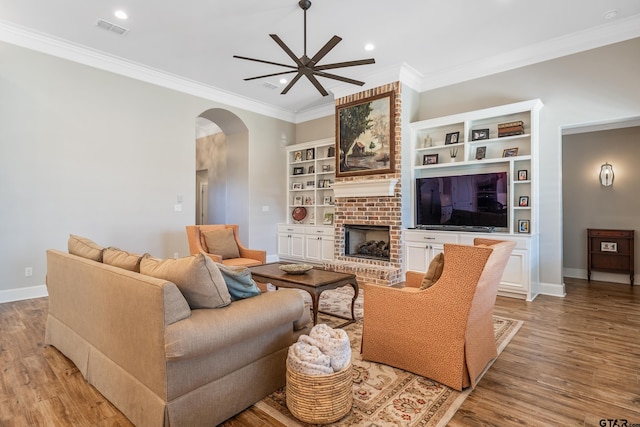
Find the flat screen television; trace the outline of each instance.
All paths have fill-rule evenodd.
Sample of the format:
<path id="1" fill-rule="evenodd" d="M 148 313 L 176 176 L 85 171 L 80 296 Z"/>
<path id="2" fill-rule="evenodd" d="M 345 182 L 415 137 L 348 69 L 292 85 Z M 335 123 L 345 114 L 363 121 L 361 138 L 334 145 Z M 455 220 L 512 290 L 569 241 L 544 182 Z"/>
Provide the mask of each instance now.
<path id="1" fill-rule="evenodd" d="M 460 175 L 416 178 L 416 228 L 431 228 L 454 229 L 462 227 L 477 228 L 489 228 L 498 231 L 508 228 L 508 185 L 507 172 L 497 172 Z"/>

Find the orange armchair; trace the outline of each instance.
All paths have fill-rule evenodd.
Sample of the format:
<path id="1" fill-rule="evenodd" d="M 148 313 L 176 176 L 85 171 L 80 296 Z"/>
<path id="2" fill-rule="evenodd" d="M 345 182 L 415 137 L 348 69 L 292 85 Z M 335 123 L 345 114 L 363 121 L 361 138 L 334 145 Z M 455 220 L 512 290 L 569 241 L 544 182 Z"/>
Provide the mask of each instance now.
<path id="1" fill-rule="evenodd" d="M 362 346 L 362 359 L 378 362 L 403 369 L 434 380 L 457 390 L 470 386 L 475 387 L 477 381 L 489 362 L 497 356 L 493 325 L 493 309 L 499 283 L 515 243 L 485 239 L 474 239 L 475 246 L 444 244 L 444 268 L 440 279 L 427 289 L 419 290 L 422 274 L 407 272 L 407 287 L 402 289 L 364 284 L 364 316 Z"/>
<path id="2" fill-rule="evenodd" d="M 203 252 L 209 256 L 215 262 L 231 266 L 247 266 L 260 265 L 266 263 L 266 251 L 262 250 L 248 249 L 240 242 L 238 235 L 238 225 L 234 224 L 215 224 L 211 225 L 196 225 L 186 226 L 190 254 L 193 255 Z M 207 245 L 204 233 L 217 230 L 225 230 L 227 229 L 232 230 L 233 238 L 238 251 L 239 257 L 227 258 L 220 254 L 211 253 Z M 227 242 L 226 243 L 233 246 L 233 241 Z"/>

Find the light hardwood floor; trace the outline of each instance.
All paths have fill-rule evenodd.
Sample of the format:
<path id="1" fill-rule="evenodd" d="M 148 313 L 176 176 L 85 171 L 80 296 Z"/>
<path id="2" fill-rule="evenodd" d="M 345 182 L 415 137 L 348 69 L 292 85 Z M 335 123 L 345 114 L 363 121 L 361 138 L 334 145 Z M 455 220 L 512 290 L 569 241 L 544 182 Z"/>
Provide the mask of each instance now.
<path id="1" fill-rule="evenodd" d="M 640 424 L 640 287 L 566 279 L 567 298 L 540 296 L 532 302 L 499 297 L 494 311 L 498 315 L 523 320 L 524 325 L 463 404 L 449 424 L 453 426 L 601 426 L 600 419 L 627 419 L 629 424 Z M 130 426 L 129 421 L 84 380 L 75 367 L 55 349 L 44 346 L 43 341 L 47 307 L 47 298 L 0 304 L 0 426 Z M 283 426 L 259 410 L 249 409 L 224 423 L 225 427 L 248 426 Z"/>

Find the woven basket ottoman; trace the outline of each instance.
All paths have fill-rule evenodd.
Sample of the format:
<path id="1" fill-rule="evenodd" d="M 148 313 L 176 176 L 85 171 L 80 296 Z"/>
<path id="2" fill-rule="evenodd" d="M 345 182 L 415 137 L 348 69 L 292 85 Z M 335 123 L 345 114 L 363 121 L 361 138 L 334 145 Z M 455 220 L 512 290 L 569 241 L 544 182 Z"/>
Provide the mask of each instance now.
<path id="1" fill-rule="evenodd" d="M 346 368 L 336 373 L 324 375 L 308 375 L 292 371 L 287 363 L 286 382 L 286 402 L 289 410 L 298 420 L 311 424 L 325 424 L 334 422 L 340 419 L 350 411 L 353 403 L 352 385 L 353 381 L 352 372 L 352 366 L 351 361 Z"/>

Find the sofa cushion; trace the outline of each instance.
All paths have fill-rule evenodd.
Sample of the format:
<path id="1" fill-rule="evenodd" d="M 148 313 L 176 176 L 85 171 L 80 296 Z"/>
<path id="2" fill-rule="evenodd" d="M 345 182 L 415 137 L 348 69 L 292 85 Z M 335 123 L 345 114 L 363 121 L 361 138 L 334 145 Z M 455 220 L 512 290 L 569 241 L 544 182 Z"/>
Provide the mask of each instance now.
<path id="1" fill-rule="evenodd" d="M 136 272 L 140 272 L 140 263 L 143 255 L 127 252 L 114 247 L 107 247 L 103 253 L 103 263 L 124 269 Z"/>
<path id="2" fill-rule="evenodd" d="M 216 264 L 222 274 L 228 290 L 231 296 L 231 300 L 234 301 L 240 299 L 249 298 L 260 294 L 261 292 L 251 275 L 249 268 L 240 266 L 229 266 L 217 263 Z"/>
<path id="3" fill-rule="evenodd" d="M 423 290 L 428 288 L 437 282 L 441 275 L 443 270 L 444 262 L 444 257 L 443 253 L 440 253 L 433 258 L 425 275 L 422 282 L 420 289 Z"/>
<path id="4" fill-rule="evenodd" d="M 208 253 L 219 255 L 224 259 L 239 258 L 240 256 L 238 247 L 233 233 L 233 229 L 227 228 L 223 228 L 225 229 L 206 231 L 202 233 L 205 241 Z"/>
<path id="5" fill-rule="evenodd" d="M 87 238 L 71 234 L 68 240 L 68 252 L 71 254 L 99 262 L 103 262 L 103 254 L 104 248 Z"/>
<path id="6" fill-rule="evenodd" d="M 230 304 L 231 299 L 221 272 L 213 261 L 203 253 L 182 258 L 161 260 L 145 255 L 142 259 L 140 265 L 140 273 L 170 281 L 176 284 L 192 309 L 203 308 L 219 308 Z"/>

